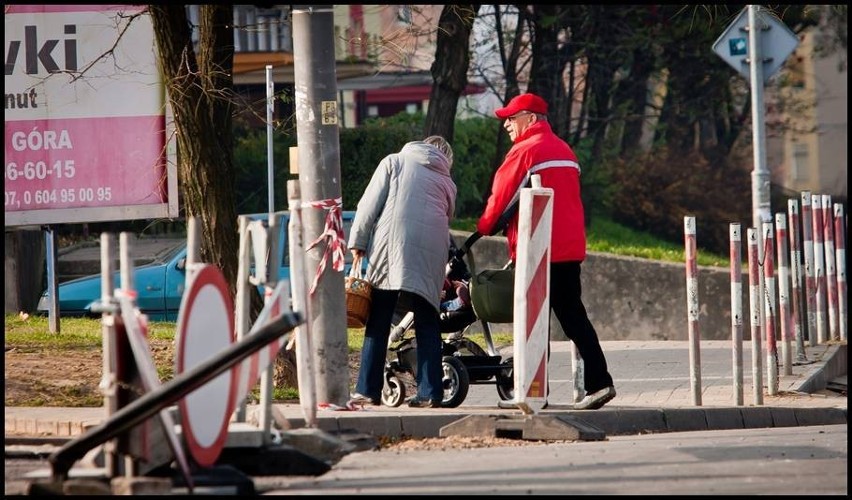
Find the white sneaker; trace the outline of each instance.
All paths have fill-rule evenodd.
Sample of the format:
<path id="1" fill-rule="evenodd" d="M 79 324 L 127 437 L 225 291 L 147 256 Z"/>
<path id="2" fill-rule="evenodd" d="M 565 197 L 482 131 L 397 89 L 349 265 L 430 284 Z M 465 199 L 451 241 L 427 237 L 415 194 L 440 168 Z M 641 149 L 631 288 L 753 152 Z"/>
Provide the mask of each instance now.
<path id="1" fill-rule="evenodd" d="M 616 396 L 616 392 L 613 386 L 608 386 L 608 387 L 587 395 L 578 403 L 574 404 L 574 409 L 579 410 L 591 410 L 598 409 L 602 407 Z"/>
<path id="2" fill-rule="evenodd" d="M 519 409 L 517 405 L 514 401 L 510 400 L 509 401 L 499 400 L 497 404 L 498 408 L 503 409 Z"/>
<path id="3" fill-rule="evenodd" d="M 352 394 L 349 400 L 349 406 L 356 405 L 369 405 L 378 406 L 381 404 L 380 400 L 376 400 L 369 397 L 356 392 L 357 393 Z"/>

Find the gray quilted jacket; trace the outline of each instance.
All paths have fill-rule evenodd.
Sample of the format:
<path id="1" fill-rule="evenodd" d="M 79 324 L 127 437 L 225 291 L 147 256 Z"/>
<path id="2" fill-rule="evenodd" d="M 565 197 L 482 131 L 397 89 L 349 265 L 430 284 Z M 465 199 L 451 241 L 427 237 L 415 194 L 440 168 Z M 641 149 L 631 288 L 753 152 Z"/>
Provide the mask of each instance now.
<path id="1" fill-rule="evenodd" d="M 425 298 L 438 310 L 441 291 L 444 279 L 449 247 L 449 224 L 454 212 L 457 188 L 450 175 L 450 165 L 446 157 L 435 147 L 420 141 L 408 142 L 399 153 L 390 154 L 380 162 L 358 204 L 348 243 L 349 248 L 364 250 L 369 262 L 366 277 L 375 288 L 386 290 L 401 290 L 415 293 Z"/>

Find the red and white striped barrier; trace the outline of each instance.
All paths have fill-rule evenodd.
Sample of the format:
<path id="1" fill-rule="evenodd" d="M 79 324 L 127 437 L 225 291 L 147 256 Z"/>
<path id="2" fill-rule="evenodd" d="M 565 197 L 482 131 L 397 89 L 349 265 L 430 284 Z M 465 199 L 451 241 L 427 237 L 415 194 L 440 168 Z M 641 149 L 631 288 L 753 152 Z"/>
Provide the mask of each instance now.
<path id="1" fill-rule="evenodd" d="M 842 204 L 834 204 L 834 223 L 835 233 L 837 288 L 839 335 L 841 341 L 847 341 L 848 330 L 847 325 L 847 290 L 846 267 L 845 237 L 846 229 L 843 206 Z"/>
<path id="2" fill-rule="evenodd" d="M 801 226 L 799 216 L 797 199 L 788 199 L 788 210 L 790 253 L 792 285 L 792 306 L 790 319 L 796 347 L 796 363 L 801 364 L 807 362 L 804 344 L 804 313 L 802 300 L 803 280 L 802 255 L 799 233 Z"/>
<path id="3" fill-rule="evenodd" d="M 780 332 L 782 366 L 784 375 L 792 375 L 792 349 L 790 307 L 790 290 L 789 257 L 787 241 L 787 235 L 786 214 L 778 212 L 775 219 L 776 243 L 778 266 L 777 278 L 778 282 L 778 299 L 779 303 L 778 312 L 778 320 Z"/>
<path id="4" fill-rule="evenodd" d="M 827 302 L 825 267 L 825 253 L 823 235 L 823 214 L 822 199 L 821 195 L 812 195 L 812 218 L 814 245 L 814 265 L 815 293 L 816 301 L 815 306 L 816 328 L 816 336 L 818 344 L 824 344 L 827 339 L 828 333 L 826 313 L 826 300 Z"/>
<path id="5" fill-rule="evenodd" d="M 747 239 L 749 274 L 749 284 L 752 360 L 753 391 L 754 405 L 763 405 L 763 394 L 762 390 L 763 382 L 762 366 L 761 317 L 760 269 L 758 251 L 757 231 L 753 228 L 747 228 Z"/>
<path id="6" fill-rule="evenodd" d="M 551 188 L 534 187 L 521 189 L 519 205 L 519 221 L 514 293 L 514 364 L 515 404 L 526 414 L 537 413 L 545 406 L 548 390 L 548 376 L 547 372 L 550 310 L 549 292 L 550 286 L 550 250 L 553 209 L 553 192 Z M 541 185 L 533 180 L 533 186 Z"/>
<path id="7" fill-rule="evenodd" d="M 736 405 L 740 406 L 744 405 L 743 388 L 743 355 L 742 351 L 743 329 L 742 284 L 741 249 L 741 226 L 738 222 L 729 224 L 730 248 L 731 313 L 733 394 Z"/>
<path id="8" fill-rule="evenodd" d="M 684 240 L 685 244 L 687 305 L 689 348 L 691 391 L 694 405 L 702 406 L 701 383 L 700 342 L 699 317 L 699 307 L 697 277 L 697 259 L 696 228 L 695 217 L 687 215 L 684 219 Z"/>
<path id="9" fill-rule="evenodd" d="M 764 272 L 764 314 L 766 326 L 765 330 L 766 338 L 768 395 L 778 395 L 778 358 L 775 325 L 775 291 L 774 248 L 773 224 L 769 222 L 763 222 L 764 258 L 763 268 Z"/>
<path id="10" fill-rule="evenodd" d="M 825 254 L 825 266 L 827 307 L 828 319 L 828 333 L 827 340 L 839 340 L 837 287 L 836 274 L 835 247 L 834 240 L 832 204 L 830 195 L 822 195 L 822 208 L 823 216 L 822 220 L 823 230 L 823 238 Z"/>
<path id="11" fill-rule="evenodd" d="M 816 287 L 814 265 L 813 225 L 811 201 L 812 197 L 810 191 L 801 191 L 802 213 L 802 227 L 803 247 L 805 271 L 805 304 L 808 344 L 812 347 L 816 346 L 817 337 L 816 314 Z"/>
<path id="12" fill-rule="evenodd" d="M 262 374 L 274 361 L 284 344 L 283 338 L 279 338 L 269 344 L 241 362 L 237 367 L 239 377 L 235 379 L 236 387 L 232 387 L 236 395 L 235 403 L 239 404 L 256 385 Z M 247 335 L 251 335 L 263 326 L 283 313 L 290 310 L 289 281 L 283 280 L 278 282 L 277 286 L 271 291 L 266 291 L 265 305 Z"/>

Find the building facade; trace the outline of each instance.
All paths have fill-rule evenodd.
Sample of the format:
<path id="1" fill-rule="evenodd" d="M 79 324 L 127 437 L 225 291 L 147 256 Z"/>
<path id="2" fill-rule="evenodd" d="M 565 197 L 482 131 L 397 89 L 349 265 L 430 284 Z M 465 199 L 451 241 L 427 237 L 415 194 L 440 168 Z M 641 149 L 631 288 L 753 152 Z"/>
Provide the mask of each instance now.
<path id="1" fill-rule="evenodd" d="M 847 185 L 848 139 L 848 72 L 839 53 L 822 58 L 816 53 L 817 39 L 821 28 L 812 28 L 800 36 L 800 44 L 789 58 L 784 68 L 788 83 L 782 90 L 782 97 L 787 104 L 781 112 L 780 118 L 785 124 L 783 133 L 767 139 L 767 160 L 773 183 L 793 192 L 808 190 L 815 194 L 830 194 L 834 201 L 848 199 Z"/>

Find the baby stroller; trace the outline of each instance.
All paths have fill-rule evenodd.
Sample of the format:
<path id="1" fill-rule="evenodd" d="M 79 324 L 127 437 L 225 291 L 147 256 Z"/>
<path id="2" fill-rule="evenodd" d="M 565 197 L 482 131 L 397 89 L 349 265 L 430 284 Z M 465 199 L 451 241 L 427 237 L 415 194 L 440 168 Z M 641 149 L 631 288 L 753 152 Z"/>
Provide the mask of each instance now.
<path id="1" fill-rule="evenodd" d="M 474 232 L 461 249 L 457 248 L 451 237 L 445 284 L 446 296 L 442 298 L 439 326 L 442 337 L 443 398 L 441 407 L 452 408 L 459 406 L 467 396 L 470 384 L 495 384 L 500 398 L 505 401 L 514 399 L 513 360 L 511 356 L 502 356 L 495 347 L 488 322 L 480 319 L 486 349 L 464 335 L 478 319 L 465 292 L 471 276 L 463 257 L 480 235 Z M 384 370 L 385 382 L 381 397 L 382 403 L 393 408 L 401 405 L 406 396 L 406 385 L 403 380 L 416 378 L 416 340 L 412 330 L 414 315 L 402 303 L 398 311 L 403 317 L 391 328 L 389 353 Z"/>

